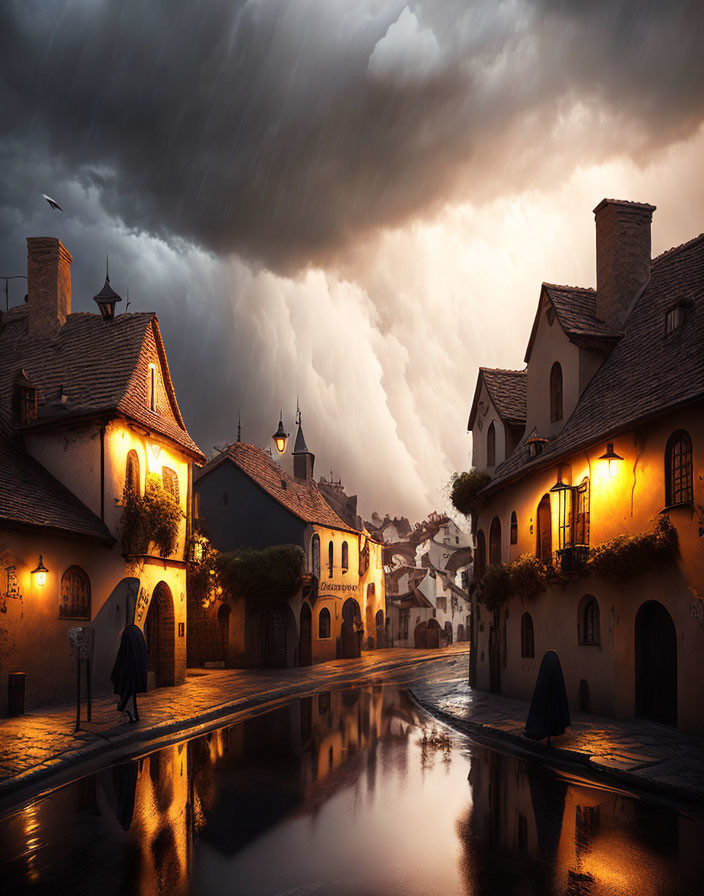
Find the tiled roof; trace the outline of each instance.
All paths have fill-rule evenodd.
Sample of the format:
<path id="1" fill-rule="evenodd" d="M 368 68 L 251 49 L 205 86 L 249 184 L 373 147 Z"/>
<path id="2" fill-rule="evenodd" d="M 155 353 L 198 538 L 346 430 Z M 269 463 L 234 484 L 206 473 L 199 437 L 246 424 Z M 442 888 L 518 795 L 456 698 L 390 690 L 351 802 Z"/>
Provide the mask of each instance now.
<path id="1" fill-rule="evenodd" d="M 201 460 L 203 455 L 186 430 L 176 399 L 156 314 L 150 313 L 123 313 L 111 320 L 104 320 L 100 314 L 72 313 L 53 339 L 32 336 L 28 331 L 28 307 L 21 306 L 3 314 L 0 320 L 0 417 L 9 423 L 11 411 L 12 385 L 18 370 L 24 369 L 30 382 L 37 388 L 38 410 L 38 425 L 90 414 L 122 414 L 167 437 Z M 160 358 L 167 401 L 157 414 L 147 408 L 147 376 L 150 352 Z M 61 392 L 65 400 L 58 400 Z"/>
<path id="2" fill-rule="evenodd" d="M 525 436 L 512 456 L 497 467 L 495 477 L 487 487 L 487 491 L 515 476 L 544 465 L 626 429 L 675 407 L 704 397 L 704 233 L 693 240 L 661 255 L 652 262 L 650 280 L 624 324 L 624 334 L 589 383 L 564 428 L 544 448 L 538 457 L 529 459 Z M 685 303 L 684 324 L 665 336 L 665 314 L 678 303 Z"/>
<path id="3" fill-rule="evenodd" d="M 497 368 L 480 367 L 474 396 L 468 423 L 468 430 L 472 429 L 476 417 L 482 381 L 485 385 L 500 418 L 507 424 L 524 424 L 526 420 L 527 408 L 527 383 L 525 370 L 509 370 Z"/>
<path id="4" fill-rule="evenodd" d="M 112 538 L 104 522 L 9 437 L 0 431 L 0 521 L 27 526 L 47 527 L 65 534 L 85 537 L 111 542 Z"/>
<path id="5" fill-rule="evenodd" d="M 574 342 L 604 342 L 612 345 L 621 337 L 621 331 L 614 329 L 596 316 L 596 293 L 595 289 L 543 283 L 541 297 L 545 295 L 553 308 L 557 319 L 565 333 Z M 537 311 L 524 360 L 528 363 L 531 353 L 543 304 L 541 300 Z"/>
<path id="6" fill-rule="evenodd" d="M 304 522 L 317 524 L 344 531 L 356 533 L 355 529 L 338 516 L 322 495 L 315 482 L 311 480 L 304 482 L 291 476 L 275 463 L 265 452 L 253 445 L 241 441 L 230 445 L 195 474 L 196 479 L 200 479 L 217 466 L 229 460 L 280 504 Z"/>

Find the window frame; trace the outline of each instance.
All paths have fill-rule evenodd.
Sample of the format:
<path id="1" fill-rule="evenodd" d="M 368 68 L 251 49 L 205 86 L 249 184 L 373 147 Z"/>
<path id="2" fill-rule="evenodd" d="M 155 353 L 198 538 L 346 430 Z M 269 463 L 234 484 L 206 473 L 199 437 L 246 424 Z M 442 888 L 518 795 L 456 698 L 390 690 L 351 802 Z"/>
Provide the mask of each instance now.
<path id="1" fill-rule="evenodd" d="M 148 400 L 147 404 L 150 411 L 156 413 L 157 409 L 156 394 L 157 390 L 156 365 L 151 363 L 148 368 L 148 379 L 147 386 L 148 394 L 147 396 Z"/>
<path id="2" fill-rule="evenodd" d="M 163 489 L 175 499 L 177 503 L 180 503 L 180 491 L 179 478 L 177 472 L 171 468 L 163 464 L 162 469 L 162 483 Z"/>
<path id="3" fill-rule="evenodd" d="M 581 646 L 600 646 L 600 610 L 598 601 L 593 594 L 586 594 L 581 599 L 579 603 L 578 618 L 578 644 Z M 590 620 L 587 620 L 587 611 L 593 607 L 593 611 Z"/>
<path id="4" fill-rule="evenodd" d="M 320 545 L 320 534 L 314 533 L 311 539 L 311 555 L 310 559 L 311 567 L 311 573 L 319 579 L 320 579 L 321 564 Z"/>
<path id="5" fill-rule="evenodd" d="M 125 464 L 125 481 L 124 490 L 125 494 L 131 494 L 135 497 L 141 496 L 141 484 L 139 455 L 135 449 L 130 449 L 127 454 Z"/>
<path id="6" fill-rule="evenodd" d="M 522 614 L 521 621 L 521 658 L 535 658 L 535 640 L 534 625 L 532 615 L 527 611 Z"/>
<path id="7" fill-rule="evenodd" d="M 331 539 L 328 546 L 328 577 L 331 578 L 333 577 L 334 563 L 334 541 Z"/>
<path id="8" fill-rule="evenodd" d="M 551 367 L 550 376 L 550 423 L 558 422 L 563 419 L 564 411 L 564 402 L 563 375 L 562 368 L 559 362 L 555 361 Z"/>
<path id="9" fill-rule="evenodd" d="M 349 546 L 346 540 L 342 542 L 341 553 L 341 570 L 343 574 L 347 573 L 349 569 Z"/>
<path id="10" fill-rule="evenodd" d="M 518 540 L 518 531 L 517 514 L 515 510 L 511 513 L 510 528 L 510 545 L 516 545 Z"/>
<path id="11" fill-rule="evenodd" d="M 318 640 L 328 640 L 332 638 L 331 614 L 329 608 L 323 607 L 320 611 L 318 617 Z M 327 619 L 327 629 L 328 633 L 327 635 L 323 634 L 322 625 L 323 619 Z"/>
<path id="12" fill-rule="evenodd" d="M 492 421 L 487 430 L 487 467 L 496 465 L 496 434 L 495 421 Z"/>
<path id="13" fill-rule="evenodd" d="M 685 429 L 680 429 L 673 432 L 668 439 L 665 451 L 665 507 L 671 507 L 692 504 L 694 495 L 693 454 L 693 446 L 690 434 Z M 677 459 L 675 452 L 679 445 L 685 445 L 684 461 L 680 451 L 679 464 L 676 468 Z"/>
<path id="14" fill-rule="evenodd" d="M 62 575 L 60 582 L 59 597 L 59 609 L 58 618 L 64 620 L 84 620 L 89 621 L 92 617 L 92 598 L 90 580 L 88 575 L 83 568 L 75 564 L 73 564 L 66 569 Z M 64 584 L 69 575 L 83 580 L 85 587 L 85 592 L 84 599 L 88 609 L 82 613 L 75 612 L 75 600 L 72 599 L 71 612 L 63 612 L 64 608 Z"/>

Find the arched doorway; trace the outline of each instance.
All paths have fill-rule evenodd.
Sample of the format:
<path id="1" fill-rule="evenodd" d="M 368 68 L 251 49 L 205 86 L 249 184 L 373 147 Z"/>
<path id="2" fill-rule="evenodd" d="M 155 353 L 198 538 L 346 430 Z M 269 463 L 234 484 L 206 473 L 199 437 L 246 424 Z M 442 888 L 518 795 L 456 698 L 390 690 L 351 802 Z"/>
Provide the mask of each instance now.
<path id="1" fill-rule="evenodd" d="M 223 604 L 219 607 L 217 615 L 219 642 L 219 648 L 220 658 L 227 664 L 228 659 L 229 637 L 229 630 L 231 611 L 229 605 Z"/>
<path id="2" fill-rule="evenodd" d="M 154 588 L 146 619 L 144 629 L 148 653 L 148 671 L 154 673 L 156 687 L 175 685 L 175 615 L 172 594 L 167 584 L 162 581 Z"/>
<path id="3" fill-rule="evenodd" d="M 421 622 L 414 628 L 414 644 L 415 648 L 423 649 L 427 647 L 427 622 Z"/>
<path id="4" fill-rule="evenodd" d="M 461 642 L 465 640 L 465 636 L 464 625 L 460 623 L 458 626 L 457 642 Z"/>
<path id="5" fill-rule="evenodd" d="M 637 716 L 672 725 L 677 725 L 677 646 L 675 626 L 669 613 L 661 603 L 652 599 L 641 606 L 635 619 L 635 691 Z"/>
<path id="6" fill-rule="evenodd" d="M 312 615 L 310 607 L 307 603 L 303 603 L 301 610 L 300 617 L 299 652 L 299 666 L 308 666 L 312 664 Z"/>
<path id="7" fill-rule="evenodd" d="M 431 649 L 440 647 L 440 641 L 441 629 L 439 624 L 436 619 L 430 618 L 427 623 L 426 644 L 427 648 Z"/>
<path id="8" fill-rule="evenodd" d="M 448 645 L 451 645 L 453 642 L 453 634 L 452 623 L 449 621 L 445 621 L 444 632 L 445 639 Z"/>
<path id="9" fill-rule="evenodd" d="M 358 602 L 352 598 L 348 598 L 343 605 L 342 613 L 341 642 L 342 658 L 357 658 L 361 656 L 361 645 L 363 634 L 363 628 L 360 608 Z"/>
<path id="10" fill-rule="evenodd" d="M 262 667 L 285 667 L 287 658 L 287 644 L 286 623 L 282 607 L 272 603 L 256 607 L 247 614 L 246 638 L 248 665 Z"/>

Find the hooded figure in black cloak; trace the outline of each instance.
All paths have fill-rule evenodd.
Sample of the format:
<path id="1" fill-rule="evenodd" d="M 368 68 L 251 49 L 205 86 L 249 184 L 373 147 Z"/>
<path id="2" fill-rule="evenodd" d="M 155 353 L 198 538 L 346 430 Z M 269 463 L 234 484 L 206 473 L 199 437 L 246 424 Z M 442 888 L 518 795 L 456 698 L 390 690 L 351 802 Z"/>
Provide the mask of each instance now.
<path id="1" fill-rule="evenodd" d="M 554 650 L 548 650 L 543 657 L 537 679 L 525 728 L 525 736 L 535 740 L 540 740 L 547 737 L 549 746 L 551 737 L 561 735 L 571 723 L 564 679 L 558 655 Z"/>
<path id="2" fill-rule="evenodd" d="M 139 721 L 137 706 L 136 694 L 147 692 L 147 673 L 148 667 L 146 643 L 142 631 L 134 623 L 125 627 L 122 634 L 120 645 L 111 677 L 114 687 L 114 692 L 120 696 L 117 706 L 118 712 L 127 711 L 131 723 Z M 126 707 L 131 698 L 132 710 Z"/>

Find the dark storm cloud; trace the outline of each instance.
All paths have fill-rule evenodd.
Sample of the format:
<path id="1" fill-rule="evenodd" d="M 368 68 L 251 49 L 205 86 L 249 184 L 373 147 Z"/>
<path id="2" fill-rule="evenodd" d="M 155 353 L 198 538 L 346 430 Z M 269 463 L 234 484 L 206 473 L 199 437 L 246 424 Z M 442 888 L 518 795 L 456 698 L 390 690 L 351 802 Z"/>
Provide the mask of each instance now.
<path id="1" fill-rule="evenodd" d="M 701 3 L 593 2 L 424 3 L 266 2 L 139 0 L 124 2 L 25 2 L 4 4 L 0 19 L 1 94 L 5 120 L 4 176 L 11 181 L 18 152 L 30 147 L 44 167 L 55 165 L 98 193 L 105 208 L 129 227 L 167 237 L 178 236 L 221 254 L 233 251 L 278 270 L 291 270 L 321 259 L 377 227 L 397 223 L 444 200 L 460 183 L 472 196 L 494 195 L 518 177 L 523 185 L 544 170 L 541 154 L 569 104 L 600 103 L 604 124 L 573 150 L 575 162 L 616 150 L 640 156 L 698 127 L 704 105 L 704 16 Z"/>

